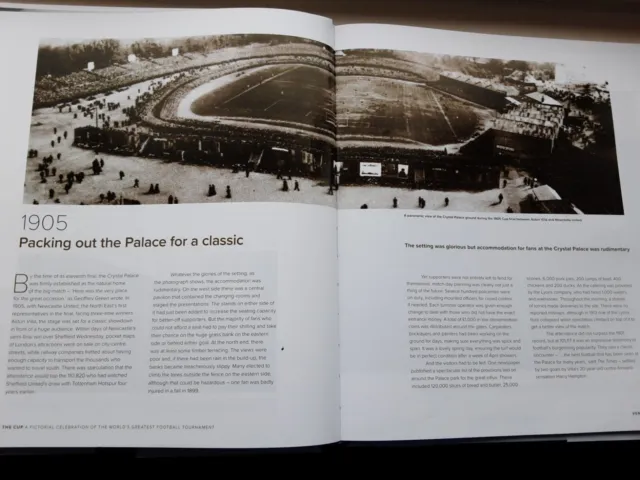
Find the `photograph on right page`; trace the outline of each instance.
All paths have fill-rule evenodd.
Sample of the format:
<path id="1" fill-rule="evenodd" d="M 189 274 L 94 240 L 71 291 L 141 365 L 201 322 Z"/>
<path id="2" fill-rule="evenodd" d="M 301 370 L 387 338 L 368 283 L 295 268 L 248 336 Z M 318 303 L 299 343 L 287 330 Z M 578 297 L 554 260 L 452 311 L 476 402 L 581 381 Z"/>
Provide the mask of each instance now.
<path id="1" fill-rule="evenodd" d="M 624 215 L 619 175 L 610 95 L 606 79 L 600 78 L 601 73 L 555 63 L 445 55 L 381 49 L 354 49 L 336 52 L 336 104 L 338 160 L 334 166 L 335 184 L 339 186 L 339 207 L 347 209 L 388 208 L 488 213 Z"/>

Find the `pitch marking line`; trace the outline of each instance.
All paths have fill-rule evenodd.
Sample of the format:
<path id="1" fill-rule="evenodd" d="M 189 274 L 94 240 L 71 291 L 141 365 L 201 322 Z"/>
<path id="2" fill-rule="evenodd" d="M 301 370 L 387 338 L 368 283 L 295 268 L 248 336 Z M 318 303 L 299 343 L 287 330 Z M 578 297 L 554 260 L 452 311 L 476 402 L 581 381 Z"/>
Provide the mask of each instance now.
<path id="1" fill-rule="evenodd" d="M 295 66 L 290 69 L 280 73 L 261 82 L 243 91 L 231 98 L 222 103 L 221 106 L 235 99 L 256 88 L 276 79 L 277 78 L 290 72 L 300 67 L 301 66 Z"/>
<path id="2" fill-rule="evenodd" d="M 453 128 L 451 123 L 444 111 L 440 103 L 437 98 L 431 90 L 430 93 L 432 97 L 442 114 L 448 125 L 456 140 L 458 139 L 457 135 L 454 129 Z"/>
<path id="3" fill-rule="evenodd" d="M 277 99 L 277 100 L 264 109 L 264 111 L 266 111 L 270 109 L 270 108 L 274 106 L 281 101 L 283 100 L 281 99 Z"/>
<path id="4" fill-rule="evenodd" d="M 402 101 L 406 127 L 407 137 L 412 139 L 412 133 L 409 120 L 409 100 L 406 87 L 403 83 L 401 86 L 402 92 Z"/>

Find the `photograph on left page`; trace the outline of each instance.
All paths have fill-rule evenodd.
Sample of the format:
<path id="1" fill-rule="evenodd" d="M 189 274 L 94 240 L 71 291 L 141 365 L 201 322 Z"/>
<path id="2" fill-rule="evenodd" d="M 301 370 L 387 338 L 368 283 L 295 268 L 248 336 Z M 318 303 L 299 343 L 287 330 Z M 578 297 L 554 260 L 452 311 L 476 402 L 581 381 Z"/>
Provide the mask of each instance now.
<path id="1" fill-rule="evenodd" d="M 327 45 L 298 37 L 257 34 L 234 34 L 226 35 L 171 38 L 110 39 L 46 39 L 39 44 L 24 188 L 24 204 L 111 205 L 253 202 L 289 202 L 334 206 L 334 161 L 336 137 L 334 51 Z"/>

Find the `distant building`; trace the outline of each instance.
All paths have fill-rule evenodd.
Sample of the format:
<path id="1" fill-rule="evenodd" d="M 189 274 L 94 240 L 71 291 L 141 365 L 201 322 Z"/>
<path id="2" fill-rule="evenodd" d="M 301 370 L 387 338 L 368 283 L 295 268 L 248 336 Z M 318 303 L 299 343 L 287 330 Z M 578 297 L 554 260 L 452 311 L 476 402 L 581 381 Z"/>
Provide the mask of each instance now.
<path id="1" fill-rule="evenodd" d="M 230 167 L 236 165 L 243 165 L 252 170 L 274 173 L 305 175 L 317 177 L 329 173 L 331 161 L 331 155 L 312 147 L 296 148 L 264 145 L 219 138 L 197 134 L 178 134 L 168 133 L 162 136 L 151 133 L 139 133 L 122 129 L 83 126 L 74 129 L 74 146 L 114 154 L 159 158 L 188 163 L 213 165 Z"/>
<path id="2" fill-rule="evenodd" d="M 500 183 L 500 169 L 495 166 L 473 163 L 469 163 L 462 159 L 453 158 L 451 162 L 439 162 L 435 161 L 419 162 L 413 165 L 413 174 L 409 177 L 417 188 L 440 189 L 448 190 L 457 189 L 483 190 L 497 188 Z"/>
<path id="3" fill-rule="evenodd" d="M 516 87 L 519 91 L 524 93 L 533 92 L 537 90 L 537 86 L 533 78 L 531 78 L 524 72 L 519 70 L 515 70 L 509 75 L 503 78 L 506 85 L 510 85 Z"/>
<path id="4" fill-rule="evenodd" d="M 563 104 L 546 94 L 537 91 L 530 93 L 524 95 L 524 100 L 537 105 L 542 105 L 551 108 L 564 109 Z"/>
<path id="5" fill-rule="evenodd" d="M 381 152 L 377 154 L 360 154 L 354 153 L 340 153 L 343 164 L 341 170 L 341 182 L 346 184 L 371 183 L 388 186 L 451 190 L 456 189 L 482 190 L 498 188 L 500 181 L 500 170 L 499 166 L 476 162 L 476 159 L 459 156 L 448 156 L 442 153 L 427 157 L 418 153 L 404 152 L 397 159 L 386 155 Z M 371 175 L 362 175 L 362 164 L 367 164 L 369 172 L 372 165 L 379 165 L 379 173 Z"/>
<path id="6" fill-rule="evenodd" d="M 572 126 L 581 126 L 586 121 L 588 121 L 588 117 L 579 111 L 569 111 L 565 118 L 565 125 Z"/>
<path id="7" fill-rule="evenodd" d="M 584 214 L 571 203 L 562 199 L 558 193 L 554 189 L 547 185 L 542 185 L 532 189 L 521 206 L 522 213 L 542 213 L 565 214 Z"/>
<path id="8" fill-rule="evenodd" d="M 105 136 L 103 130 L 99 128 L 92 126 L 82 126 L 74 129 L 74 145 L 84 145 L 97 144 L 104 141 Z"/>
<path id="9" fill-rule="evenodd" d="M 494 153 L 499 156 L 508 156 L 520 159 L 547 157 L 552 153 L 561 128 L 564 122 L 565 110 L 562 104 L 553 98 L 539 92 L 533 92 L 523 96 L 518 100 L 509 100 L 515 106 L 508 111 L 498 116 L 493 125 L 494 141 Z"/>
<path id="10" fill-rule="evenodd" d="M 512 97 L 506 97 L 506 101 L 511 105 L 519 106 L 523 103 L 522 102 Z"/>

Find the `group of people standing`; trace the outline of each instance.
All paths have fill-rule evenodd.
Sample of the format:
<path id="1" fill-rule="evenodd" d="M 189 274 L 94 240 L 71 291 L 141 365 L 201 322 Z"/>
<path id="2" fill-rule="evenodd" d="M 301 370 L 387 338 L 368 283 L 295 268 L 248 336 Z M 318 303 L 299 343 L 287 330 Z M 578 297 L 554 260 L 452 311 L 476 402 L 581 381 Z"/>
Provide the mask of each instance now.
<path id="1" fill-rule="evenodd" d="M 207 196 L 209 197 L 216 196 L 217 194 L 215 184 L 209 184 L 208 192 Z M 227 185 L 226 188 L 225 198 L 229 199 L 233 198 L 232 197 L 231 189 L 229 185 Z"/>

